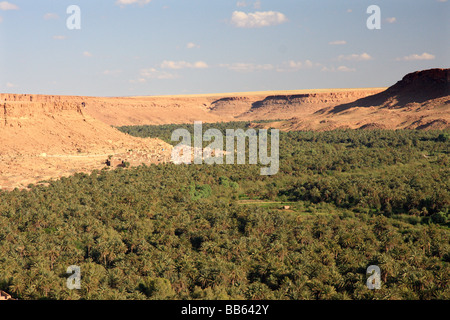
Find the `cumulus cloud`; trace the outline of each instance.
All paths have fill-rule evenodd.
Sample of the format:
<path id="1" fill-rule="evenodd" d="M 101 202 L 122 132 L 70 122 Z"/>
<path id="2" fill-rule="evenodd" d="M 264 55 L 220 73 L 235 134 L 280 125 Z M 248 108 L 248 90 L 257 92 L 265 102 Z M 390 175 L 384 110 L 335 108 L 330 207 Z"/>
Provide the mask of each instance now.
<path id="1" fill-rule="evenodd" d="M 277 68 L 277 71 L 280 72 L 290 71 L 294 71 L 302 69 L 308 69 L 321 66 L 321 64 L 312 62 L 313 61 L 308 60 L 302 61 L 297 61 L 291 60 L 287 62 L 284 62 L 282 67 Z"/>
<path id="2" fill-rule="evenodd" d="M 395 59 L 398 61 L 406 61 L 425 60 L 431 60 L 435 59 L 435 56 L 426 52 L 420 55 L 416 54 L 411 54 L 411 55 Z"/>
<path id="3" fill-rule="evenodd" d="M 186 48 L 190 49 L 195 48 L 199 48 L 200 46 L 192 42 L 190 42 L 186 44 Z"/>
<path id="4" fill-rule="evenodd" d="M 241 63 L 221 64 L 218 66 L 232 71 L 239 72 L 269 71 L 274 70 L 278 72 L 291 72 L 296 71 L 302 69 L 308 69 L 323 66 L 319 63 L 315 63 L 310 60 L 300 61 L 289 60 L 291 61 L 286 61 L 281 64 L 277 65 L 269 64 Z"/>
<path id="5" fill-rule="evenodd" d="M 174 79 L 179 77 L 178 75 L 174 74 L 164 71 L 162 71 L 152 67 L 153 68 L 141 69 L 140 74 L 141 78 L 137 79 L 139 80 L 134 80 L 135 82 L 133 83 L 140 82 L 145 82 L 145 79 Z"/>
<path id="6" fill-rule="evenodd" d="M 326 72 L 353 72 L 357 70 L 354 68 L 350 68 L 343 65 L 336 68 L 335 67 L 331 67 L 329 68 L 324 66 L 321 70 L 321 71 Z"/>
<path id="7" fill-rule="evenodd" d="M 282 13 L 273 11 L 257 12 L 251 13 L 247 13 L 240 11 L 234 11 L 231 20 L 231 24 L 239 28 L 257 28 L 278 25 L 284 23 L 288 21 L 287 17 Z"/>
<path id="8" fill-rule="evenodd" d="M 199 69 L 203 69 L 208 68 L 208 66 L 205 62 L 201 61 L 197 61 L 199 62 L 195 62 L 192 67 L 195 68 Z"/>
<path id="9" fill-rule="evenodd" d="M 205 62 L 201 61 L 196 61 L 198 62 L 191 63 L 184 61 L 170 61 L 166 60 L 161 63 L 160 67 L 163 69 L 181 69 L 188 68 L 199 69 L 203 69 L 208 68 L 208 66 Z"/>
<path id="10" fill-rule="evenodd" d="M 276 71 L 279 72 L 294 72 L 300 70 L 306 69 L 310 69 L 316 67 L 320 67 L 321 65 L 320 63 L 316 63 L 309 60 L 302 61 L 298 61 L 291 60 L 284 62 L 280 65 L 277 66 Z"/>
<path id="11" fill-rule="evenodd" d="M 92 53 L 88 52 L 89 51 L 84 51 L 83 54 L 84 57 L 92 57 L 93 56 Z"/>
<path id="12" fill-rule="evenodd" d="M 11 10 L 18 10 L 19 8 L 18 6 L 13 4 L 6 1 L 2 1 L 1 3 L 0 1 L 0 10 L 6 11 Z"/>
<path id="13" fill-rule="evenodd" d="M 120 7 L 124 7 L 128 5 L 134 4 L 143 5 L 147 4 L 151 2 L 151 0 L 117 0 L 116 3 L 116 5 L 119 5 Z"/>
<path id="14" fill-rule="evenodd" d="M 10 82 L 7 82 L 6 85 L 7 88 L 12 88 L 16 87 L 16 85 Z"/>
<path id="15" fill-rule="evenodd" d="M 66 36 L 60 35 L 57 35 L 53 36 L 53 39 L 56 40 L 65 40 L 66 38 Z"/>
<path id="16" fill-rule="evenodd" d="M 361 54 L 342 55 L 341 54 L 338 58 L 338 60 L 343 61 L 341 60 L 354 61 L 364 61 L 371 60 L 372 58 L 369 54 L 365 53 L 363 53 Z"/>
<path id="17" fill-rule="evenodd" d="M 394 17 L 389 17 L 384 20 L 388 23 L 395 23 L 396 22 L 396 18 Z"/>
<path id="18" fill-rule="evenodd" d="M 130 80 L 130 83 L 141 83 L 146 82 L 147 79 L 176 79 L 181 77 L 178 74 L 167 71 L 167 69 L 169 70 L 192 69 L 204 69 L 209 67 L 205 62 L 199 61 L 192 63 L 184 61 L 175 61 L 165 60 L 157 66 L 143 69 L 140 70 L 140 77 L 135 80 Z"/>
<path id="19" fill-rule="evenodd" d="M 337 69 L 337 71 L 344 72 L 353 72 L 357 70 L 354 68 L 350 68 L 346 66 L 339 66 Z"/>
<path id="20" fill-rule="evenodd" d="M 263 64 L 243 63 L 234 63 L 230 64 L 220 64 L 219 66 L 233 71 L 240 72 L 251 72 L 259 70 L 266 71 L 275 69 L 274 68 L 274 66 L 270 64 Z"/>
<path id="21" fill-rule="evenodd" d="M 338 41 L 333 41 L 329 42 L 329 45 L 343 45 L 347 44 L 347 42 L 343 40 L 336 40 Z"/>
<path id="22" fill-rule="evenodd" d="M 55 13 L 46 13 L 43 18 L 46 20 L 55 20 L 59 18 L 59 16 Z"/>

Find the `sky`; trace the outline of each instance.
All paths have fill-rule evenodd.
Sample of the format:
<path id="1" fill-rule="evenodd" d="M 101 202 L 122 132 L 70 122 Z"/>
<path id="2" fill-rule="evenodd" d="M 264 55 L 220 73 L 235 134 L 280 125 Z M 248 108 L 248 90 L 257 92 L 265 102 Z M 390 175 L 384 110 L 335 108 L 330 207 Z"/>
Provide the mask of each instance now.
<path id="1" fill-rule="evenodd" d="M 7 93 L 101 96 L 165 95 L 334 88 L 386 87 L 394 84 L 408 73 L 431 68 L 448 68 L 450 64 L 450 0 L 318 0 L 312 1 L 290 0 L 72 0 L 0 0 L 0 92 Z M 373 11 L 367 12 L 371 5 L 379 6 L 379 16 Z M 67 9 L 74 5 L 78 7 L 80 12 Z M 379 25 L 379 29 L 367 26 Z"/>

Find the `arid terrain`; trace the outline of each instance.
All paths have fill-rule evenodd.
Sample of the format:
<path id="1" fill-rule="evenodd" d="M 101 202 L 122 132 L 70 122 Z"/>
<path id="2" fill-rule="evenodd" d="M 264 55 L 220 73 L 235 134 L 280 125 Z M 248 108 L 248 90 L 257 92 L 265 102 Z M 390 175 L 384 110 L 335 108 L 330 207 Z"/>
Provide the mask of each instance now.
<path id="1" fill-rule="evenodd" d="M 118 166 L 125 162 L 135 165 L 170 161 L 171 146 L 158 139 L 140 139 L 122 133 L 111 126 L 156 124 L 189 123 L 194 121 L 213 122 L 266 120 L 275 121 L 254 126 L 274 127 L 284 130 L 329 130 L 341 128 L 362 129 L 449 129 L 450 125 L 449 69 L 433 69 L 409 74 L 396 84 L 388 88 L 332 89 L 258 92 L 179 96 L 101 97 L 59 96 L 19 94 L 0 94 L 0 189 L 26 188 L 29 184 L 105 167 L 108 159 L 111 166 Z"/>
<path id="2" fill-rule="evenodd" d="M 140 163 L 157 163 L 169 161 L 172 147 L 159 139 L 142 139 L 129 136 L 86 114 L 80 97 L 68 97 L 33 95 L 0 94 L 2 105 L 0 132 L 0 189 L 10 189 L 16 187 L 23 188 L 29 184 L 54 178 L 70 175 L 76 172 L 89 172 L 95 169 L 103 169 L 109 156 L 115 156 L 129 162 L 134 150 L 140 150 L 143 155 Z"/>
<path id="3" fill-rule="evenodd" d="M 230 93 L 201 95 L 158 96 L 117 98 L 83 98 L 86 104 L 86 113 L 99 120 L 112 126 L 133 125 L 147 125 L 181 123 L 191 123 L 197 120 L 205 122 L 281 119 L 289 119 L 296 116 L 304 116 L 325 107 L 332 107 L 344 103 L 348 103 L 383 91 L 386 88 L 365 88 L 361 89 L 331 89 L 255 92 Z"/>
<path id="4" fill-rule="evenodd" d="M 334 106 L 325 107 L 302 117 L 297 116 L 287 121 L 283 121 L 266 125 L 284 130 L 330 130 L 339 128 L 364 129 L 450 129 L 450 69 L 432 69 L 408 74 L 394 85 L 379 93 L 359 99 L 355 101 Z"/>

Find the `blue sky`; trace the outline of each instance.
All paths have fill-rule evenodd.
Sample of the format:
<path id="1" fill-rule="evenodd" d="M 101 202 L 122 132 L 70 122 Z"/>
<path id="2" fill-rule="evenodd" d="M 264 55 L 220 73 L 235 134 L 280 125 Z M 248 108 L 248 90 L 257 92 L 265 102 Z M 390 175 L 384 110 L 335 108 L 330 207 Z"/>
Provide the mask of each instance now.
<path id="1" fill-rule="evenodd" d="M 413 71 L 450 65 L 450 0 L 348 0 L 344 1 L 330 0 L 303 1 L 297 0 L 89 0 L 82 1 L 48 0 L 0 0 L 0 92 L 46 94 L 104 96 L 188 94 L 297 89 L 379 87 L 392 85 L 406 74 Z M 369 5 L 378 5 L 381 10 L 381 30 L 369 30 L 365 24 L 370 15 L 366 12 Z M 71 4 L 80 7 L 80 29 L 68 30 L 66 22 L 70 15 L 66 11 Z"/>

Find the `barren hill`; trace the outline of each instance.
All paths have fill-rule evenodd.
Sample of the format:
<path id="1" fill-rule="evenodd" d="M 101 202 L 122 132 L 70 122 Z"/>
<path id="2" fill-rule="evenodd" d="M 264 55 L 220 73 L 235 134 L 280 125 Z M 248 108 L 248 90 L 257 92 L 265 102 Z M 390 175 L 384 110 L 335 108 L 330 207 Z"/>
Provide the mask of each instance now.
<path id="1" fill-rule="evenodd" d="M 402 108 L 408 108 L 410 105 L 417 106 L 417 104 L 429 104 L 434 101 L 433 108 L 441 104 L 440 98 L 447 98 L 450 94 L 450 69 L 431 69 L 429 70 L 419 71 L 408 74 L 401 80 L 386 90 L 380 93 L 360 99 L 350 103 L 337 106 L 330 112 L 337 113 L 353 107 L 364 107 L 377 106 L 381 108 L 397 109 Z M 441 100 L 445 103 L 446 100 Z"/>
<path id="2" fill-rule="evenodd" d="M 359 99 L 352 102 L 323 108 L 303 117 L 295 117 L 289 120 L 265 125 L 279 128 L 285 130 L 330 130 L 338 128 L 365 129 L 450 129 L 450 69 L 431 69 L 410 73 L 395 84 L 382 92 Z"/>
<path id="3" fill-rule="evenodd" d="M 126 154 L 127 150 L 140 150 L 147 155 L 142 162 L 157 163 L 170 160 L 171 146 L 158 139 L 139 139 L 122 133 L 108 125 L 91 117 L 84 112 L 85 106 L 83 97 L 68 97 L 32 95 L 0 94 L 0 188 L 22 187 L 30 183 L 61 176 L 81 171 L 87 172 L 105 167 L 105 162 L 110 155 Z M 126 156 L 123 161 L 127 162 Z"/>
<path id="4" fill-rule="evenodd" d="M 112 98 L 86 98 L 86 113 L 97 119 L 114 126 L 156 124 L 189 123 L 196 121 L 210 122 L 279 119 L 286 119 L 311 113 L 327 106 L 334 106 L 368 96 L 381 91 L 386 88 L 365 88 L 363 89 L 327 89 L 283 91 L 251 92 L 174 96 L 155 96 Z"/>

